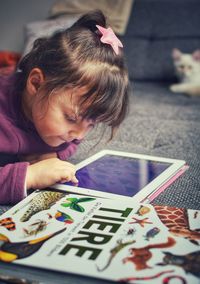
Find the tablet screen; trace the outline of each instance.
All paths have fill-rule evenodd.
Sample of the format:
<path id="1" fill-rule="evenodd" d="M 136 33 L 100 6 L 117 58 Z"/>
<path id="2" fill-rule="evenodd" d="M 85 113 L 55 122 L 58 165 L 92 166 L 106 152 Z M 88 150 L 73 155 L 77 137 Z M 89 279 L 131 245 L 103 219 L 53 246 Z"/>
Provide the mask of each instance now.
<path id="1" fill-rule="evenodd" d="M 112 193 L 129 197 L 133 196 L 163 172 L 172 164 L 170 163 L 160 162 L 156 161 L 133 158 L 121 156 L 112 155 L 108 155 L 103 156 L 78 170 L 77 169 L 76 175 L 79 181 L 78 187 L 96 190 L 98 191 Z"/>

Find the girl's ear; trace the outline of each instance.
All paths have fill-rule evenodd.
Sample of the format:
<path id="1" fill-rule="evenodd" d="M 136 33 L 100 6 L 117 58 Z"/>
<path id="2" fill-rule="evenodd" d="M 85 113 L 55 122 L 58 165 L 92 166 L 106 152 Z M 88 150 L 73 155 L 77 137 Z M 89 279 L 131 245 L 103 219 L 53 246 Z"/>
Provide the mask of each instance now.
<path id="1" fill-rule="evenodd" d="M 27 92 L 31 95 L 35 95 L 40 87 L 44 82 L 44 75 L 41 69 L 37 68 L 33 68 L 29 74 L 28 78 L 27 79 L 26 86 Z"/>

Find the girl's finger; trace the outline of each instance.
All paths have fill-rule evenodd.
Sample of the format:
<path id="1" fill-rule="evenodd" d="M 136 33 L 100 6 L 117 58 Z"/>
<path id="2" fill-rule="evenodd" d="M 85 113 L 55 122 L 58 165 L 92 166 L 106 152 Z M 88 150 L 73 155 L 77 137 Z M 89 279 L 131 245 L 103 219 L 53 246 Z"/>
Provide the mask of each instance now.
<path id="1" fill-rule="evenodd" d="M 75 184 L 76 185 L 78 185 L 78 181 L 79 182 L 75 175 L 74 175 L 71 180 L 71 182 Z"/>

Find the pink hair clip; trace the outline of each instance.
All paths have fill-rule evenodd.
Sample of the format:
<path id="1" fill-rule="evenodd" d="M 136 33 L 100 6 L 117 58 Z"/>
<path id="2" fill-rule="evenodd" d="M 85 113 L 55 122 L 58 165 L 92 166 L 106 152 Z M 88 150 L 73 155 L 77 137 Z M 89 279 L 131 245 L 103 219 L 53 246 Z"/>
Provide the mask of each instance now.
<path id="1" fill-rule="evenodd" d="M 97 29 L 101 32 L 102 36 L 100 39 L 101 42 L 104 43 L 111 45 L 115 53 L 118 55 L 119 51 L 119 47 L 123 47 L 122 43 L 121 42 L 117 37 L 113 31 L 112 28 L 108 27 L 107 29 L 101 26 L 97 25 L 96 24 Z"/>

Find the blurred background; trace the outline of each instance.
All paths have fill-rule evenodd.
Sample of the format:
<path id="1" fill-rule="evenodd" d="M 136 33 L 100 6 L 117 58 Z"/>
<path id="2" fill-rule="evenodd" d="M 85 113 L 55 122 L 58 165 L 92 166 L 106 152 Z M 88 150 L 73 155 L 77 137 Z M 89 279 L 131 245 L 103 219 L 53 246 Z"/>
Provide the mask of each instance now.
<path id="1" fill-rule="evenodd" d="M 14 51 L 24 55 L 30 48 L 34 39 L 40 36 L 50 35 L 55 29 L 69 27 L 80 15 L 89 10 L 98 8 L 103 10 L 108 19 L 109 23 L 113 28 L 117 34 L 121 36 L 124 44 L 127 61 L 130 73 L 130 79 L 139 80 L 148 80 L 165 81 L 174 80 L 174 75 L 171 57 L 171 52 L 173 48 L 178 48 L 184 52 L 190 53 L 200 47 L 200 0 L 101 0 L 97 1 L 89 0 L 23 0 L 0 0 L 0 51 Z"/>
<path id="2" fill-rule="evenodd" d="M 11 0 L 0 0 L 0 33 L 1 37 L 0 44 L 0 50 L 5 50 L 16 51 L 21 52 L 23 49 L 25 41 L 25 26 L 30 22 L 36 21 L 43 20 L 47 18 L 51 6 L 56 1 L 54 0 Z"/>

